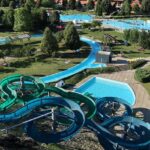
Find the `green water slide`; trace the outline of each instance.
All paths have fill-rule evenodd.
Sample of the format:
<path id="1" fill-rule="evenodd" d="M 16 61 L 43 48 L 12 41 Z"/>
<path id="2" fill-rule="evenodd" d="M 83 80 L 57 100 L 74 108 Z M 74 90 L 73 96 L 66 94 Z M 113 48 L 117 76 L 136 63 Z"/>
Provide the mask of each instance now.
<path id="1" fill-rule="evenodd" d="M 67 91 L 61 88 L 55 87 L 50 87 L 46 88 L 46 91 L 51 93 L 52 92 L 57 94 L 67 99 L 70 99 L 78 103 L 79 105 L 80 103 L 81 109 L 82 107 L 85 114 L 88 119 L 92 118 L 95 115 L 96 111 L 96 105 L 94 101 L 90 98 L 86 96 L 76 92 L 73 92 Z"/>
<path id="2" fill-rule="evenodd" d="M 20 101 L 25 102 L 29 100 L 31 100 L 40 96 L 40 95 L 44 89 L 45 88 L 45 84 L 40 80 L 36 78 L 29 76 L 25 76 L 21 74 L 16 74 L 7 77 L 0 81 L 1 98 L 2 102 L 0 104 L 0 111 L 6 110 L 14 104 Z"/>

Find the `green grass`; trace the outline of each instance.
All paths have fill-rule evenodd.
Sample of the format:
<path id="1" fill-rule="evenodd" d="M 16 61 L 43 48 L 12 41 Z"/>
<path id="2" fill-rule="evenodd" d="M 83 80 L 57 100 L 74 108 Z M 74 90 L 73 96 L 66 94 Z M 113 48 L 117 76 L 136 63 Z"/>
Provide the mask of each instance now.
<path id="1" fill-rule="evenodd" d="M 150 57 L 150 50 L 146 50 L 142 51 L 137 49 L 141 48 L 137 45 L 139 44 L 133 44 L 129 46 L 121 45 L 117 45 L 112 47 L 112 52 L 115 54 L 120 54 L 120 52 L 123 52 L 124 56 L 128 58 L 146 57 Z M 109 34 L 115 37 L 117 37 L 118 40 L 123 40 L 123 33 L 112 30 L 108 31 L 95 31 L 93 32 L 87 29 L 84 29 L 80 34 L 84 36 L 87 36 L 92 38 L 95 39 L 102 41 L 102 42 L 105 41 L 104 36 L 104 34 Z"/>
<path id="2" fill-rule="evenodd" d="M 145 87 L 149 94 L 150 96 L 150 82 L 146 83 L 143 83 L 144 88 Z M 150 69 L 150 65 L 147 67 L 146 67 L 149 71 Z"/>
<path id="3" fill-rule="evenodd" d="M 150 96 L 150 82 L 148 83 L 143 83 L 143 85 L 148 92 Z"/>

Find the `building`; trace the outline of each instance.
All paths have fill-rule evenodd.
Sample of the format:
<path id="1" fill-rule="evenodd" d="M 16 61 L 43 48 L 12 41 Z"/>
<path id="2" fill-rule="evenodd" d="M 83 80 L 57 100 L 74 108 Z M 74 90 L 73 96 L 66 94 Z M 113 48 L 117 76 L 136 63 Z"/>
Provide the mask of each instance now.
<path id="1" fill-rule="evenodd" d="M 96 62 L 101 63 L 111 63 L 112 57 L 112 56 L 111 52 L 105 51 L 99 51 L 96 56 Z"/>

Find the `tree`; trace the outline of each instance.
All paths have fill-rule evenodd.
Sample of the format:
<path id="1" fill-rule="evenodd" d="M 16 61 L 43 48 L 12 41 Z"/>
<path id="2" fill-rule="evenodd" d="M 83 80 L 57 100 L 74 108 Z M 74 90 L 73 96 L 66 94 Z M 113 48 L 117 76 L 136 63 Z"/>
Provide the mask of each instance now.
<path id="1" fill-rule="evenodd" d="M 131 9 L 130 1 L 129 0 L 125 0 L 121 9 L 122 14 L 125 15 L 130 15 Z"/>
<path id="2" fill-rule="evenodd" d="M 76 9 L 80 10 L 81 8 L 82 10 L 82 5 L 80 1 L 81 0 L 77 0 L 75 5 Z"/>
<path id="3" fill-rule="evenodd" d="M 128 41 L 130 40 L 130 30 L 124 30 L 124 35 L 123 35 L 125 40 Z"/>
<path id="4" fill-rule="evenodd" d="M 94 9 L 95 5 L 93 0 L 88 0 L 87 7 L 89 10 Z"/>
<path id="5" fill-rule="evenodd" d="M 102 1 L 100 0 L 98 0 L 96 6 L 96 10 L 95 11 L 96 15 L 101 16 L 102 14 Z"/>
<path id="6" fill-rule="evenodd" d="M 9 6 L 10 8 L 14 9 L 15 7 L 15 1 L 10 1 Z"/>
<path id="7" fill-rule="evenodd" d="M 135 43 L 139 42 L 138 41 L 139 35 L 139 33 L 137 29 L 133 29 L 131 30 L 130 31 L 130 42 Z"/>
<path id="8" fill-rule="evenodd" d="M 76 0 L 69 0 L 68 5 L 70 9 L 75 9 Z"/>
<path id="9" fill-rule="evenodd" d="M 33 28 L 33 24 L 31 12 L 24 8 L 19 8 L 15 10 L 15 14 L 14 16 L 15 20 L 14 25 L 14 31 L 31 31 Z"/>
<path id="10" fill-rule="evenodd" d="M 139 41 L 138 39 L 139 45 L 143 48 L 147 48 L 148 42 L 147 38 L 148 40 L 147 32 L 143 30 L 143 31 L 139 33 Z"/>
<path id="11" fill-rule="evenodd" d="M 104 13 L 109 14 L 111 13 L 112 6 L 111 5 L 111 0 L 102 0 L 102 5 L 101 3 L 102 7 L 102 12 L 106 12 Z"/>
<path id="12" fill-rule="evenodd" d="M 138 4 L 135 4 L 133 7 L 133 12 L 134 10 L 135 14 L 140 14 L 140 8 Z"/>
<path id="13" fill-rule="evenodd" d="M 41 26 L 42 28 L 46 26 L 48 22 L 48 19 L 47 12 L 44 10 L 43 9 L 40 13 Z"/>
<path id="14" fill-rule="evenodd" d="M 81 44 L 78 32 L 77 31 L 73 24 L 69 23 L 66 27 L 64 31 L 65 35 L 64 33 L 64 39 L 66 47 L 72 49 L 73 50 L 74 49 L 75 50 L 79 48 L 80 48 Z"/>
<path id="15" fill-rule="evenodd" d="M 145 14 L 150 14 L 150 1 L 148 0 L 143 0 L 142 3 L 142 12 Z"/>
<path id="16" fill-rule="evenodd" d="M 55 35 L 54 37 L 51 31 L 47 26 L 44 31 L 44 35 L 41 43 L 41 47 L 42 51 L 48 53 L 49 56 L 51 56 L 57 51 L 58 47 L 57 41 L 55 37 Z"/>
<path id="17" fill-rule="evenodd" d="M 31 7 L 35 7 L 35 1 L 33 0 L 26 0 L 26 5 L 29 5 Z"/>
<path id="18" fill-rule="evenodd" d="M 52 24 L 56 24 L 60 22 L 60 16 L 58 12 L 59 11 L 53 11 L 51 15 L 51 18 L 50 19 Z"/>
<path id="19" fill-rule="evenodd" d="M 44 7 L 54 7 L 55 3 L 55 1 L 53 0 L 42 0 L 41 5 Z"/>
<path id="20" fill-rule="evenodd" d="M 13 9 L 9 9 L 6 11 L 5 12 L 2 18 L 2 21 L 5 27 L 10 28 L 12 29 L 14 25 L 14 10 Z"/>
<path id="21" fill-rule="evenodd" d="M 68 3 L 68 0 L 62 0 L 62 4 L 63 8 L 66 8 Z"/>
<path id="22" fill-rule="evenodd" d="M 32 11 L 32 15 L 33 25 L 33 29 L 36 30 L 40 29 L 44 26 L 42 26 L 42 22 L 40 16 L 41 10 L 36 8 L 33 8 Z"/>

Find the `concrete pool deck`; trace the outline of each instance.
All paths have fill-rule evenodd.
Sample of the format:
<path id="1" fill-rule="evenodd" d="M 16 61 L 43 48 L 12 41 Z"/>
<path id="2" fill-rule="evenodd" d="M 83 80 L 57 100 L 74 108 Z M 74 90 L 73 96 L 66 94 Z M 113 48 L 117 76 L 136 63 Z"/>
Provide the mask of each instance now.
<path id="1" fill-rule="evenodd" d="M 150 123 L 150 116 L 149 118 L 150 112 L 150 96 L 146 90 L 141 84 L 141 83 L 135 80 L 134 78 L 135 70 L 128 70 L 126 71 L 122 71 L 109 74 L 103 74 L 95 75 L 95 76 L 99 77 L 102 77 L 108 79 L 115 80 L 128 83 L 134 91 L 135 93 L 136 98 L 136 102 L 134 106 L 134 109 L 137 111 L 135 112 L 139 112 L 139 111 L 143 113 L 144 115 L 144 120 Z M 94 77 L 94 76 L 93 74 L 92 76 L 90 76 L 86 78 L 76 85 L 76 89 L 78 87 L 92 77 Z"/>

